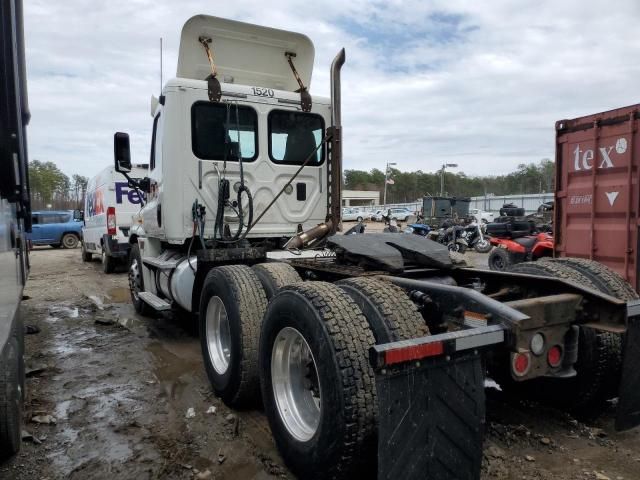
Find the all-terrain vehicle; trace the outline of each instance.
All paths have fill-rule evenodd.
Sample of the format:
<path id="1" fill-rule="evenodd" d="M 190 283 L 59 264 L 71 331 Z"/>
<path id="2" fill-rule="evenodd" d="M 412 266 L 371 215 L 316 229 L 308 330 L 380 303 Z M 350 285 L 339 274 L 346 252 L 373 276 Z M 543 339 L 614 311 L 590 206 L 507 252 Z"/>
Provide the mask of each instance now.
<path id="1" fill-rule="evenodd" d="M 505 271 L 515 264 L 527 261 L 534 261 L 543 258 L 553 256 L 553 237 L 544 231 L 533 235 L 529 235 L 513 238 L 490 237 L 490 244 L 494 247 L 489 255 L 488 262 L 490 269 L 500 271 Z"/>
<path id="2" fill-rule="evenodd" d="M 529 219 L 521 216 L 517 217 L 511 216 L 500 216 L 498 220 L 487 225 L 487 232 L 490 236 L 490 242 L 493 247 L 488 259 L 488 264 L 491 270 L 506 271 L 513 265 L 527 261 L 533 261 L 543 258 L 553 256 L 553 237 L 549 233 L 537 231 L 535 223 Z M 512 208 L 505 205 L 501 211 L 509 209 L 508 211 L 519 210 L 516 206 Z"/>
<path id="3" fill-rule="evenodd" d="M 525 273 L 504 273 L 466 268 L 455 262 L 446 247 L 416 235 L 368 234 L 340 235 L 342 146 L 340 71 L 346 56 L 342 49 L 331 64 L 331 98 L 311 96 L 308 90 L 315 53 L 311 41 L 303 35 L 207 16 L 191 18 L 182 29 L 177 76 L 166 84 L 160 98 L 153 102 L 152 150 L 148 177 L 130 184 L 146 192 L 148 200 L 130 230 L 131 254 L 129 281 L 134 307 L 142 314 L 170 309 L 184 312 L 198 321 L 204 366 L 215 393 L 231 407 L 246 408 L 262 403 L 277 445 L 289 469 L 301 478 L 452 478 L 479 479 L 484 421 L 484 382 L 486 371 L 518 386 L 530 382 L 559 382 L 557 401 L 596 409 L 608 398 L 619 395 L 617 426 L 625 429 L 640 424 L 640 380 L 636 366 L 640 360 L 640 303 L 619 277 L 597 263 L 545 262 Z M 131 166 L 129 136 L 118 132 L 114 139 L 115 165 L 126 175 Z"/>

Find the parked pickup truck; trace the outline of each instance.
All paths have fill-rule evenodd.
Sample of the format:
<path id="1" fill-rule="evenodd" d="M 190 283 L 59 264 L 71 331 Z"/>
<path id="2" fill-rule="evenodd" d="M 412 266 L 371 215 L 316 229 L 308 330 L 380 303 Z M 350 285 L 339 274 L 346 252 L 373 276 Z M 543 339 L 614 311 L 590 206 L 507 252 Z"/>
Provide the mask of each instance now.
<path id="1" fill-rule="evenodd" d="M 36 211 L 32 212 L 32 232 L 29 237 L 32 245 L 49 245 L 55 248 L 63 247 L 72 249 L 76 248 L 81 238 L 82 218 L 80 211 L 76 210 L 63 210 L 61 211 Z"/>
<path id="2" fill-rule="evenodd" d="M 490 223 L 494 221 L 494 212 L 489 212 L 483 211 L 479 209 L 469 209 L 469 215 L 474 217 L 477 223 Z"/>

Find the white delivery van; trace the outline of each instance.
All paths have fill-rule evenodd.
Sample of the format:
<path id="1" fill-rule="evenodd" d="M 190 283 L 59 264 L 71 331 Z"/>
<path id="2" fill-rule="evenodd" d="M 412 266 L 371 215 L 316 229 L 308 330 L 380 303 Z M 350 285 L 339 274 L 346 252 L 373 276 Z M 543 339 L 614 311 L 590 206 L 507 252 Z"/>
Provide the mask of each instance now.
<path id="1" fill-rule="evenodd" d="M 104 273 L 112 273 L 118 264 L 124 264 L 128 261 L 130 246 L 128 239 L 132 221 L 132 216 L 138 212 L 142 206 L 143 202 L 138 191 L 130 187 L 126 179 L 111 166 L 105 168 L 88 182 L 85 200 L 82 250 L 83 261 L 90 262 L 94 254 L 101 256 Z M 148 173 L 148 165 L 135 165 L 130 174 L 132 178 L 144 178 Z"/>

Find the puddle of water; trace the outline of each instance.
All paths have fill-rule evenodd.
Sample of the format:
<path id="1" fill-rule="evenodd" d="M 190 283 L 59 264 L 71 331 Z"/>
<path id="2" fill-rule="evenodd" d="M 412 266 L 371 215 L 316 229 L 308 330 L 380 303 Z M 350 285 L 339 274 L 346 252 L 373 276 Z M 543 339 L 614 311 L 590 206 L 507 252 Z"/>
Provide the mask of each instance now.
<path id="1" fill-rule="evenodd" d="M 167 346 L 157 342 L 148 345 L 146 349 L 151 352 L 155 361 L 153 371 L 155 376 L 161 384 L 170 398 L 176 398 L 181 397 L 192 381 L 191 376 L 197 368 L 198 363 L 186 358 L 179 356 L 165 348 Z"/>
<path id="2" fill-rule="evenodd" d="M 130 292 L 129 288 L 123 287 L 117 287 L 109 290 L 108 294 L 110 298 L 113 303 L 130 303 L 131 299 Z"/>
<path id="3" fill-rule="evenodd" d="M 60 318 L 53 316 L 50 315 L 45 318 L 45 321 L 54 323 L 60 320 Z"/>

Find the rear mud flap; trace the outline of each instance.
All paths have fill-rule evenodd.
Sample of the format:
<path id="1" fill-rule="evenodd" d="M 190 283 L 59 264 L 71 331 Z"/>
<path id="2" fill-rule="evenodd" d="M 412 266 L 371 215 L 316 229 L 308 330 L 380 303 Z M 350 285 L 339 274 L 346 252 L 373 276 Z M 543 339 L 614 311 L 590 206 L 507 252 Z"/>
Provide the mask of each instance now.
<path id="1" fill-rule="evenodd" d="M 624 341 L 622 375 L 619 391 L 619 399 L 615 424 L 616 430 L 626 430 L 640 425 L 640 316 L 631 316 L 632 312 L 630 307 L 629 312 L 627 330 Z M 638 305 L 633 308 L 638 309 Z"/>
<path id="2" fill-rule="evenodd" d="M 376 386 L 379 409 L 378 480 L 417 479 L 443 480 L 447 479 L 476 480 L 480 478 L 485 416 L 484 376 L 480 354 L 476 349 L 452 354 L 422 359 L 416 362 L 408 362 L 376 370 Z"/>

